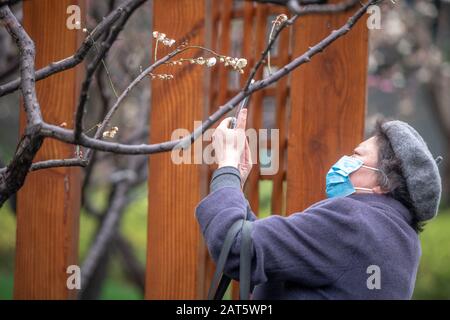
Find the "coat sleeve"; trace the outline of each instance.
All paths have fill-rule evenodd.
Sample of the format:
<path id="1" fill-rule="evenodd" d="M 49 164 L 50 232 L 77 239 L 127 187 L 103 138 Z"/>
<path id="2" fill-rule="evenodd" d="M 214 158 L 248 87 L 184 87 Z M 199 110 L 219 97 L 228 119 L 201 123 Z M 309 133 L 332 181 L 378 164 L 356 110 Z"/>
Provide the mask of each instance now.
<path id="1" fill-rule="evenodd" d="M 301 213 L 295 213 L 287 217 L 273 215 L 263 219 L 258 219 L 252 213 L 252 238 L 253 242 L 252 255 L 252 284 L 256 285 L 269 281 L 292 281 L 307 286 L 317 287 L 330 284 L 337 280 L 349 267 L 361 237 L 361 232 L 358 226 L 361 208 L 354 199 L 346 197 L 325 200 Z M 212 192 L 199 203 L 195 213 L 210 254 L 215 262 L 217 262 L 227 231 L 235 221 L 241 219 L 245 216 L 247 202 L 241 190 L 231 187 L 223 187 Z M 240 232 L 234 242 L 225 267 L 225 274 L 238 281 L 239 274 Z"/>

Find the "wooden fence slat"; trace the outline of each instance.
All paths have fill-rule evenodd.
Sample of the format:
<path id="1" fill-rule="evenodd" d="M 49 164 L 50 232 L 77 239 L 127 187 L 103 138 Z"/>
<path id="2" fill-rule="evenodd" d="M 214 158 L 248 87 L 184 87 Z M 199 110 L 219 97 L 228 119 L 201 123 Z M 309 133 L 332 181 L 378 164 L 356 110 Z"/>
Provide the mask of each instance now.
<path id="1" fill-rule="evenodd" d="M 362 19 L 349 33 L 326 48 L 324 52 L 312 58 L 312 61 L 292 73 L 291 92 L 291 114 L 289 128 L 287 182 L 287 214 L 303 210 L 313 203 L 325 198 L 325 176 L 330 166 L 344 153 L 350 153 L 363 137 L 366 95 L 367 53 L 368 30 Z M 295 31 L 293 57 L 298 56 L 327 35 L 334 29 L 343 25 L 351 14 L 347 12 L 333 15 L 306 16 L 299 19 L 293 27 Z"/>
<path id="2" fill-rule="evenodd" d="M 285 178 L 285 153 L 284 151 L 286 147 L 286 125 L 288 89 L 288 77 L 284 77 L 277 82 L 276 87 L 276 92 L 275 96 L 276 100 L 275 106 L 276 126 L 279 130 L 279 170 L 273 177 L 272 199 L 271 204 L 272 214 L 278 214 L 283 215 L 283 182 Z M 279 40 L 278 55 L 271 60 L 279 67 L 289 63 L 289 35 L 292 28 L 288 28 L 280 34 L 278 42 Z M 286 14 L 288 12 L 282 12 Z"/>
<path id="3" fill-rule="evenodd" d="M 171 160 L 171 152 L 149 156 L 148 198 L 148 233 L 145 299 L 195 299 L 204 297 L 199 295 L 203 291 L 204 283 L 203 269 L 200 260 L 203 244 L 197 221 L 194 216 L 194 208 L 205 194 L 201 194 L 201 174 L 200 165 L 189 164 L 175 165 Z M 168 66 L 157 69 L 159 73 L 170 73 L 174 75 L 174 81 L 152 81 L 152 106 L 150 120 L 150 144 L 170 139 L 174 129 L 183 128 L 191 131 L 195 120 L 202 120 L 204 100 L 203 91 L 203 80 L 204 68 L 197 65 L 186 64 L 178 67 Z M 154 30 L 165 33 L 169 37 L 177 40 L 186 39 L 190 44 L 204 45 L 205 12 L 204 1 L 180 0 L 153 0 Z M 178 57 L 196 56 L 204 52 L 189 50 Z"/>
<path id="4" fill-rule="evenodd" d="M 255 62 L 259 60 L 262 51 L 264 50 L 266 42 L 266 30 L 267 26 L 266 23 L 269 10 L 269 6 L 265 5 L 257 5 L 255 17 L 255 42 L 247 45 L 253 45 L 255 49 L 254 50 Z M 260 158 L 258 153 L 257 158 L 257 163 L 253 165 L 252 170 L 246 182 L 246 194 L 252 209 L 257 215 L 259 211 L 259 186 L 260 166 L 259 164 Z M 253 94 L 250 102 L 247 128 L 254 128 L 257 132 L 262 126 L 262 116 L 264 92 L 258 91 Z M 254 79 L 262 79 L 263 71 L 263 66 L 257 72 Z M 258 142 L 257 150 L 259 151 L 259 140 Z"/>
<path id="5" fill-rule="evenodd" d="M 221 5 L 220 26 L 220 39 L 218 51 L 222 54 L 227 55 L 231 55 L 231 32 L 232 6 L 232 1 L 225 0 L 220 3 L 213 3 L 213 6 Z M 218 72 L 218 87 L 217 94 L 218 94 L 216 102 L 212 107 L 216 109 L 225 102 L 228 97 L 228 89 L 229 71 L 230 69 L 225 67 L 220 63 L 216 72 Z"/>
<path id="6" fill-rule="evenodd" d="M 17 238 L 14 283 L 14 299 L 60 299 L 75 298 L 77 291 L 67 289 L 66 281 L 68 276 L 66 270 L 69 265 L 78 264 L 78 244 L 80 189 L 80 169 L 72 167 L 48 169 L 30 173 L 23 188 L 18 192 L 17 203 Z M 36 50 L 36 68 L 40 68 L 49 63 L 72 55 L 78 47 L 80 31 L 66 29 L 67 10 L 69 5 L 78 3 L 70 0 L 41 0 L 23 2 L 24 27 L 35 42 Z M 67 123 L 69 127 L 73 127 L 73 118 L 78 88 L 77 82 L 81 66 L 55 75 L 37 83 L 37 93 L 44 119 L 53 124 Z M 34 161 L 74 157 L 74 146 L 52 140 L 45 140 Z M 21 109 L 21 133 L 24 129 L 25 115 Z"/>

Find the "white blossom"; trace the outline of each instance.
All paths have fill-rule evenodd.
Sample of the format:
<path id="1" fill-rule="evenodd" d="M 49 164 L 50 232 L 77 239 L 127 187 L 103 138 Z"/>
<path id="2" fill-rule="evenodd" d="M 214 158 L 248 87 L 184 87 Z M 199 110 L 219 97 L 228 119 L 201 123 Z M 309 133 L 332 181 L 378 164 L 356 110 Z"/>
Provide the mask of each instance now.
<path id="1" fill-rule="evenodd" d="M 196 59 L 196 63 L 200 65 L 206 64 L 204 63 L 206 62 L 205 59 L 203 57 L 200 57 Z"/>
<path id="2" fill-rule="evenodd" d="M 164 41 L 165 37 L 166 39 L 166 34 L 162 33 L 159 33 L 157 39 L 159 41 Z"/>
<path id="3" fill-rule="evenodd" d="M 210 67 L 214 66 L 215 65 L 217 60 L 216 59 L 215 57 L 212 57 L 208 59 L 206 63 L 207 66 Z"/>
<path id="4" fill-rule="evenodd" d="M 114 138 L 114 137 L 118 131 L 119 130 L 118 127 L 114 126 L 116 127 L 112 127 L 109 131 L 105 131 L 103 134 L 104 139 L 105 137 Z"/>
<path id="5" fill-rule="evenodd" d="M 238 59 L 238 60 L 236 64 L 236 67 L 240 69 L 245 68 L 247 65 L 247 60 L 245 58 L 242 58 Z"/>

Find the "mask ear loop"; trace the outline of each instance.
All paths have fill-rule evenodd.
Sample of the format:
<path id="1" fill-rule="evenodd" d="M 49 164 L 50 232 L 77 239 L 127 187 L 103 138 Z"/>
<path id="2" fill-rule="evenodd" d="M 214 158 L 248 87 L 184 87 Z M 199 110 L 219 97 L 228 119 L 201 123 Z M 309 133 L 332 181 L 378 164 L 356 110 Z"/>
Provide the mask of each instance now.
<path id="1" fill-rule="evenodd" d="M 355 190 L 358 190 L 369 193 L 373 193 L 373 190 L 369 188 L 359 187 L 354 187 Z"/>
<path id="2" fill-rule="evenodd" d="M 377 168 L 372 167 L 364 165 L 362 165 L 362 167 L 375 171 L 376 171 L 382 175 L 384 182 L 383 180 L 383 185 L 388 185 L 389 180 L 385 172 Z"/>
<path id="3" fill-rule="evenodd" d="M 381 173 L 381 170 L 377 168 L 372 167 L 364 165 L 362 165 L 362 167 L 372 170 L 376 171 L 380 171 Z"/>

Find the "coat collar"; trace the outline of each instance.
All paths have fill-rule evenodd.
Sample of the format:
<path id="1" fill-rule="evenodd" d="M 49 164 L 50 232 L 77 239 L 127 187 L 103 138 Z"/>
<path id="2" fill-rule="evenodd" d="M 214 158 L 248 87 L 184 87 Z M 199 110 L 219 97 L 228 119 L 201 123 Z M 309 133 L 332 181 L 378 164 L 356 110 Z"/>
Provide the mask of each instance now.
<path id="1" fill-rule="evenodd" d="M 347 197 L 350 197 L 356 200 L 367 202 L 382 203 L 391 207 L 400 214 L 409 225 L 412 221 L 412 213 L 399 201 L 395 199 L 390 196 L 382 194 L 370 193 L 355 193 Z"/>

